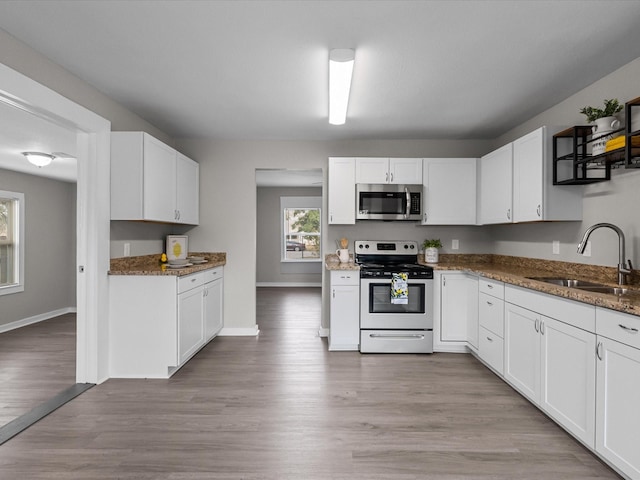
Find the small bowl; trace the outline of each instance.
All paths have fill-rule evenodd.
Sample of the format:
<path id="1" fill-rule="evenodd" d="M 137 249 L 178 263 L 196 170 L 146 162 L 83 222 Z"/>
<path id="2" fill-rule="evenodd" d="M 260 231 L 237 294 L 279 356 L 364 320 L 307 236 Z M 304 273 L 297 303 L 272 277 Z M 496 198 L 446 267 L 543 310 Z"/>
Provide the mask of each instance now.
<path id="1" fill-rule="evenodd" d="M 184 265 L 188 263 L 188 260 L 186 259 L 172 259 L 168 260 L 168 263 L 172 265 Z"/>
<path id="2" fill-rule="evenodd" d="M 187 257 L 187 260 L 192 261 L 200 262 L 205 260 L 205 258 L 201 256 L 191 256 Z"/>

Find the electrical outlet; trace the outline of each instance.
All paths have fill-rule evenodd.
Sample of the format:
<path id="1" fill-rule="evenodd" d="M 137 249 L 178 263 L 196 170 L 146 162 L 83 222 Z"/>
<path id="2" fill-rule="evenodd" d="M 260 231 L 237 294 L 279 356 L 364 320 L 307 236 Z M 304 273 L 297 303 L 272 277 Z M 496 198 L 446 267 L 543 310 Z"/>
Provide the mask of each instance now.
<path id="1" fill-rule="evenodd" d="M 591 249 L 591 241 L 587 241 L 586 247 L 584 251 L 583 255 L 587 257 L 591 257 L 592 252 Z"/>
<path id="2" fill-rule="evenodd" d="M 125 257 L 129 257 L 131 255 L 130 250 L 130 243 L 124 243 L 124 255 Z"/>
<path id="3" fill-rule="evenodd" d="M 552 253 L 556 255 L 559 255 L 560 251 L 560 242 L 556 240 L 555 239 L 552 243 Z"/>
<path id="4" fill-rule="evenodd" d="M 452 250 L 458 250 L 459 248 L 459 240 L 457 239 L 453 239 L 452 242 Z"/>

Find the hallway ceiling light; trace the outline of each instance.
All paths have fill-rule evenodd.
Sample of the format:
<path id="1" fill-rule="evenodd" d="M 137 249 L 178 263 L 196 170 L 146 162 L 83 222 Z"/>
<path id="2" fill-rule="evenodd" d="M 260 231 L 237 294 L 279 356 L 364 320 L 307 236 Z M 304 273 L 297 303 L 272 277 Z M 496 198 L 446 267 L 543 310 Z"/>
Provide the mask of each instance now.
<path id="1" fill-rule="evenodd" d="M 348 105 L 351 82 L 354 64 L 355 52 L 353 49 L 332 49 L 329 55 L 329 123 L 333 125 L 340 125 L 345 124 Z"/>
<path id="2" fill-rule="evenodd" d="M 49 165 L 56 156 L 50 154 L 39 152 L 21 152 L 27 159 L 31 163 L 36 166 L 40 168 Z"/>

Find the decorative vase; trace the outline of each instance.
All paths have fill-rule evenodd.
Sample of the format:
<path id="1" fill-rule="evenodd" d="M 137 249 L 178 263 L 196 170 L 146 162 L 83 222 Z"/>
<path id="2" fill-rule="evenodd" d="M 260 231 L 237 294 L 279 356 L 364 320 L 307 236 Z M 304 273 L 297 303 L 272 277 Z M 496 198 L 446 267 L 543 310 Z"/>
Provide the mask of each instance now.
<path id="1" fill-rule="evenodd" d="M 439 257 L 439 252 L 438 248 L 433 247 L 429 247 L 425 249 L 425 261 L 428 263 L 438 263 Z"/>
<path id="2" fill-rule="evenodd" d="M 336 249 L 336 254 L 338 257 L 340 261 L 340 263 L 348 263 L 350 259 L 348 249 L 338 249 L 337 251 Z"/>
<path id="3" fill-rule="evenodd" d="M 615 116 L 610 116 L 608 117 L 603 117 L 595 120 L 592 129 L 592 155 L 599 155 L 606 152 L 606 142 L 614 137 L 610 133 L 620 127 L 620 122 Z"/>

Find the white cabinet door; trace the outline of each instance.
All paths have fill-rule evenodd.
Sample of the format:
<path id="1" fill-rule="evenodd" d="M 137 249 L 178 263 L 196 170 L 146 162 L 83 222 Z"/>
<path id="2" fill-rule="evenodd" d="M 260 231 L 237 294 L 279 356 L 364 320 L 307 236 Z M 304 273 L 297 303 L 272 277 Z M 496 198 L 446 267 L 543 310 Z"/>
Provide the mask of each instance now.
<path id="1" fill-rule="evenodd" d="M 187 360 L 204 344 L 203 299 L 203 287 L 201 286 L 178 295 L 178 345 L 179 363 L 182 364 Z"/>
<path id="2" fill-rule="evenodd" d="M 544 144 L 544 127 L 513 141 L 513 222 L 539 221 L 543 219 L 544 203 L 543 205 L 544 175 L 543 165 L 545 159 Z"/>
<path id="3" fill-rule="evenodd" d="M 176 151 L 153 137 L 145 134 L 143 138 L 144 144 L 144 186 L 143 190 L 144 206 L 144 219 L 163 222 L 174 222 L 176 218 Z"/>
<path id="4" fill-rule="evenodd" d="M 469 344 L 477 349 L 478 343 L 478 282 L 477 277 L 457 272 L 453 272 L 440 275 L 440 295 L 439 342 L 459 342 L 463 345 Z"/>
<path id="5" fill-rule="evenodd" d="M 177 223 L 196 225 L 199 223 L 199 164 L 177 151 L 176 158 L 176 197 Z"/>
<path id="6" fill-rule="evenodd" d="M 211 339 L 220 332 L 223 326 L 223 279 L 220 278 L 204 285 L 204 317 L 205 339 L 207 341 Z"/>
<path id="7" fill-rule="evenodd" d="M 510 143 L 484 156 L 480 160 L 479 172 L 480 170 L 478 224 L 489 224 L 512 223 L 512 144 Z"/>
<path id="8" fill-rule="evenodd" d="M 539 331 L 541 318 L 539 314 L 506 302 L 505 307 L 505 330 L 504 345 L 505 351 L 504 374 L 505 379 L 513 386 L 536 404 L 539 404 L 540 394 L 541 354 L 541 342 Z"/>
<path id="9" fill-rule="evenodd" d="M 355 159 L 356 165 L 355 183 L 376 184 L 383 184 L 390 183 L 389 164 L 389 158 L 369 157 L 359 157 Z"/>
<path id="10" fill-rule="evenodd" d="M 595 358 L 596 338 L 594 334 L 547 317 L 541 317 L 540 330 L 542 344 L 541 357 L 541 386 L 540 407 L 562 426 L 590 447 L 594 449 L 595 435 L 595 397 L 596 363 Z"/>
<path id="11" fill-rule="evenodd" d="M 477 158 L 425 158 L 423 166 L 423 182 L 424 188 L 422 225 L 476 225 L 476 170 Z"/>
<path id="12" fill-rule="evenodd" d="M 329 350 L 358 350 L 360 339 L 359 317 L 360 313 L 359 284 L 359 271 L 347 272 L 331 271 L 330 321 Z"/>
<path id="13" fill-rule="evenodd" d="M 355 158 L 340 158 L 336 157 L 334 158 L 329 158 L 328 167 L 328 224 L 355 224 L 356 217 Z"/>
<path id="14" fill-rule="evenodd" d="M 389 158 L 389 183 L 396 184 L 418 185 L 422 184 L 423 174 L 423 162 L 422 158 Z"/>
<path id="15" fill-rule="evenodd" d="M 603 337 L 598 336 L 597 386 L 596 451 L 632 479 L 640 479 L 640 443 L 637 436 L 640 431 L 640 363 L 640 350 Z"/>

